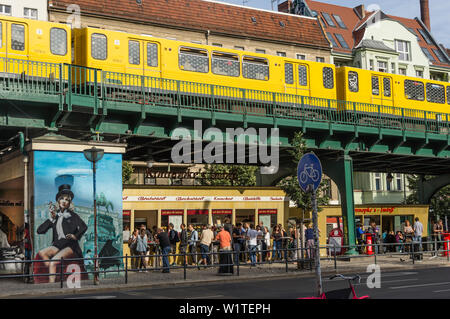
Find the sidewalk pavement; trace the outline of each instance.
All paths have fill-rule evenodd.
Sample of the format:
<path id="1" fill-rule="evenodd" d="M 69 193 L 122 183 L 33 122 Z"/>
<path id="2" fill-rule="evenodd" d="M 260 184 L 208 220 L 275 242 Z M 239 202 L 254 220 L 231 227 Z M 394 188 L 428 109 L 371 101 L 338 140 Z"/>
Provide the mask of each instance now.
<path id="1" fill-rule="evenodd" d="M 217 274 L 218 268 L 206 268 L 199 270 L 195 267 L 187 269 L 186 275 L 188 279 L 184 280 L 184 269 L 172 269 L 170 274 L 165 274 L 160 271 L 134 272 L 128 272 L 128 284 L 125 284 L 125 277 L 123 272 L 120 276 L 105 278 L 100 272 L 100 285 L 94 285 L 92 280 L 82 281 L 80 289 L 70 289 L 64 282 L 64 288 L 60 289 L 60 283 L 48 284 L 25 284 L 21 278 L 15 279 L 0 278 L 0 298 L 22 298 L 54 295 L 56 299 L 68 294 L 93 293 L 102 291 L 121 290 L 154 287 L 163 287 L 177 285 L 189 285 L 237 281 L 245 281 L 281 278 L 304 278 L 314 276 L 314 264 L 311 270 L 298 270 L 296 262 L 288 262 L 288 272 L 286 272 L 286 263 L 267 264 L 254 267 L 240 265 L 238 277 L 236 267 L 234 267 L 234 275 L 228 276 L 221 276 Z M 376 263 L 381 266 L 381 271 L 395 271 L 430 268 L 450 267 L 450 262 L 444 257 L 432 258 L 425 256 L 423 261 L 414 263 L 406 256 L 400 256 L 384 255 L 376 257 Z M 361 274 L 366 273 L 367 266 L 375 263 L 375 257 L 367 257 L 363 258 L 354 258 L 346 260 L 337 260 L 337 269 L 335 269 L 334 260 L 321 260 L 322 273 L 324 277 L 337 273 L 348 274 Z"/>

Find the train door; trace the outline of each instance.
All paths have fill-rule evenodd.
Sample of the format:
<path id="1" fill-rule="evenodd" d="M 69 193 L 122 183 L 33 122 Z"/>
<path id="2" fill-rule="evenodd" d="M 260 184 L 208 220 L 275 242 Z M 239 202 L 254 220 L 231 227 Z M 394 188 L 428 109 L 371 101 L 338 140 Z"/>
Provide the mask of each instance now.
<path id="1" fill-rule="evenodd" d="M 160 47 L 161 47 L 159 43 L 147 41 L 143 41 L 144 63 L 144 75 L 151 77 L 159 77 L 161 76 Z"/>
<path id="2" fill-rule="evenodd" d="M 285 62 L 285 93 L 297 95 L 302 95 L 309 96 L 310 94 L 308 76 L 308 66 L 304 64 Z"/>
<path id="3" fill-rule="evenodd" d="M 6 41 L 5 46 L 7 46 L 6 51 L 6 56 L 11 59 L 28 60 L 29 56 L 28 51 L 28 27 L 25 23 L 11 22 L 6 22 L 6 31 L 7 29 L 6 37 Z"/>
<path id="4" fill-rule="evenodd" d="M 382 77 L 383 81 L 383 88 L 382 105 L 387 106 L 393 106 L 393 81 L 392 77 L 384 76 Z"/>
<path id="5" fill-rule="evenodd" d="M 380 84 L 381 78 L 380 76 L 376 75 L 372 75 L 371 81 L 372 97 L 372 104 L 378 105 L 382 105 L 382 89 Z"/>
<path id="6" fill-rule="evenodd" d="M 128 38 L 128 58 L 126 70 L 126 73 L 130 74 L 139 75 L 144 75 L 144 65 L 142 55 L 143 57 L 142 50 L 142 41 L 135 39 Z"/>

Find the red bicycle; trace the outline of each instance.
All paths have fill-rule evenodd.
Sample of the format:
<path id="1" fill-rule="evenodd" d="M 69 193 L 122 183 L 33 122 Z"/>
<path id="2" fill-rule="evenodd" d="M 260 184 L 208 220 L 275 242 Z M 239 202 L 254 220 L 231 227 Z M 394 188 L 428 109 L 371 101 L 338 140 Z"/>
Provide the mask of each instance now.
<path id="1" fill-rule="evenodd" d="M 358 275 L 351 277 L 346 277 L 341 274 L 337 274 L 329 278 L 331 280 L 338 278 L 348 281 L 350 287 L 342 289 L 334 290 L 324 293 L 320 297 L 316 297 L 298 298 L 301 299 L 368 299 L 371 297 L 367 296 L 358 297 L 354 288 L 352 281 L 358 280 L 359 284 L 362 278 Z"/>

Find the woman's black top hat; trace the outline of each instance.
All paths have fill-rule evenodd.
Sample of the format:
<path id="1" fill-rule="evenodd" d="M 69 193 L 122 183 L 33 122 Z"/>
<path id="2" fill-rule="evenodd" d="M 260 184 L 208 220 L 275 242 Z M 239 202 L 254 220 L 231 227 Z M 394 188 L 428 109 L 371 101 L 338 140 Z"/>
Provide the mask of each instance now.
<path id="1" fill-rule="evenodd" d="M 71 197 L 71 200 L 73 200 L 74 196 L 73 192 L 69 189 L 71 188 L 70 185 L 66 184 L 62 184 L 64 185 L 59 186 L 59 191 L 56 196 L 56 200 L 57 202 L 59 198 L 64 195 L 67 195 Z"/>

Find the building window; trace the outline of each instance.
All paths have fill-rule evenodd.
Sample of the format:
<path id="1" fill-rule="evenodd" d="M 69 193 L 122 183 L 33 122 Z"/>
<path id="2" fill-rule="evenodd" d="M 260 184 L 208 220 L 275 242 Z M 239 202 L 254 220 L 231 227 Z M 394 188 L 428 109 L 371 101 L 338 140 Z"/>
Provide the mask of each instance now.
<path id="1" fill-rule="evenodd" d="M 419 32 L 427 43 L 427 44 L 432 45 L 433 45 L 433 42 L 426 32 L 422 29 L 418 29 Z"/>
<path id="2" fill-rule="evenodd" d="M 327 36 L 331 43 L 332 43 L 333 47 L 339 47 L 337 43 L 334 39 L 331 33 L 329 32 L 327 32 Z"/>
<path id="3" fill-rule="evenodd" d="M 261 54 L 266 54 L 266 50 L 262 49 L 256 49 L 255 52 Z"/>
<path id="4" fill-rule="evenodd" d="M 435 58 L 433 57 L 428 49 L 424 47 L 421 48 L 423 52 L 427 57 L 430 61 L 434 62 L 435 60 Z"/>
<path id="5" fill-rule="evenodd" d="M 11 6 L 9 5 L 0 5 L 0 14 L 9 15 L 11 15 Z"/>
<path id="6" fill-rule="evenodd" d="M 407 69 L 405 68 L 399 68 L 399 74 L 402 75 L 406 76 L 407 74 Z"/>
<path id="7" fill-rule="evenodd" d="M 59 28 L 52 28 L 50 31 L 50 43 L 51 53 L 57 55 L 65 56 L 67 53 L 67 34 L 66 30 Z"/>
<path id="8" fill-rule="evenodd" d="M 323 57 L 316 57 L 316 62 L 324 63 L 325 62 L 325 58 Z"/>
<path id="9" fill-rule="evenodd" d="M 401 191 L 402 189 L 402 175 L 400 174 L 396 174 L 395 178 L 396 184 L 396 189 L 397 191 Z"/>
<path id="10" fill-rule="evenodd" d="M 286 57 L 286 52 L 277 51 L 277 56 L 284 57 Z"/>
<path id="11" fill-rule="evenodd" d="M 447 63 L 448 63 L 447 59 L 446 58 L 442 53 L 441 51 L 437 49 L 433 49 L 433 51 L 440 61 L 440 62 Z"/>
<path id="12" fill-rule="evenodd" d="M 397 40 L 395 40 L 396 46 L 396 51 L 400 54 L 399 56 L 399 60 L 405 61 L 409 61 L 411 60 L 410 49 L 410 43 L 405 41 Z"/>
<path id="13" fill-rule="evenodd" d="M 381 173 L 375 173 L 375 189 L 376 191 L 380 191 L 381 189 Z"/>
<path id="14" fill-rule="evenodd" d="M 369 60 L 369 70 L 374 71 L 374 60 Z"/>
<path id="15" fill-rule="evenodd" d="M 223 47 L 223 45 L 219 43 L 212 43 L 212 46 L 221 47 Z"/>
<path id="16" fill-rule="evenodd" d="M 332 27 L 336 27 L 336 26 L 331 17 L 328 13 L 323 13 L 322 11 L 322 14 L 324 18 L 328 25 Z"/>
<path id="17" fill-rule="evenodd" d="M 391 191 L 391 185 L 392 181 L 390 182 L 386 180 L 386 189 L 387 191 Z"/>
<path id="18" fill-rule="evenodd" d="M 340 34 L 335 34 L 335 36 L 339 42 L 342 47 L 343 48 L 345 49 L 349 49 L 349 46 L 342 35 Z"/>
<path id="19" fill-rule="evenodd" d="M 24 18 L 34 19 L 37 20 L 38 18 L 38 11 L 37 9 L 29 8 L 24 8 Z"/>
<path id="20" fill-rule="evenodd" d="M 296 54 L 296 59 L 302 60 L 306 60 L 306 56 L 303 54 Z"/>
<path id="21" fill-rule="evenodd" d="M 336 21 L 341 28 L 346 29 L 347 29 L 347 28 L 341 17 L 339 15 L 333 14 L 333 16 Z"/>
<path id="22" fill-rule="evenodd" d="M 394 75 L 396 72 L 396 67 L 395 63 L 391 63 L 391 71 Z"/>
<path id="23" fill-rule="evenodd" d="M 383 72 L 387 73 L 388 71 L 388 63 L 383 61 L 377 61 L 378 69 L 379 72 Z"/>
<path id="24" fill-rule="evenodd" d="M 244 51 L 246 49 L 244 47 L 240 46 L 235 46 L 234 49 L 236 50 L 240 50 Z"/>
<path id="25" fill-rule="evenodd" d="M 422 70 L 416 70 L 416 77 L 423 78 L 424 76 L 424 71 Z"/>

